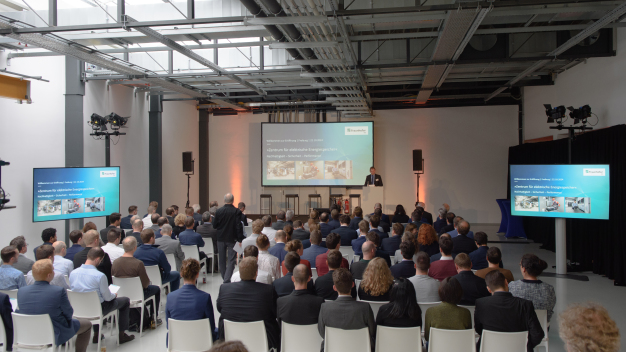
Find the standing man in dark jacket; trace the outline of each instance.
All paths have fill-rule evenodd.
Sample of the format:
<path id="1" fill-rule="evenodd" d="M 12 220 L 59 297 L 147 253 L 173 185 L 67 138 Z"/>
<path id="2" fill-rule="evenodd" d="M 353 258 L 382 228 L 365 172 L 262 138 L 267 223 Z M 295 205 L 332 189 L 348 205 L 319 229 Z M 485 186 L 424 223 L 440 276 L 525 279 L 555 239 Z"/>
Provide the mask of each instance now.
<path id="1" fill-rule="evenodd" d="M 241 243 L 244 239 L 242 221 L 241 223 L 242 214 L 240 210 L 233 205 L 234 199 L 233 194 L 227 193 L 224 197 L 225 205 L 217 210 L 213 226 L 217 231 L 217 236 L 218 252 L 223 254 L 219 256 L 219 266 L 221 275 L 225 283 L 229 283 L 235 267 L 236 261 L 236 253 L 233 248 L 237 242 Z"/>

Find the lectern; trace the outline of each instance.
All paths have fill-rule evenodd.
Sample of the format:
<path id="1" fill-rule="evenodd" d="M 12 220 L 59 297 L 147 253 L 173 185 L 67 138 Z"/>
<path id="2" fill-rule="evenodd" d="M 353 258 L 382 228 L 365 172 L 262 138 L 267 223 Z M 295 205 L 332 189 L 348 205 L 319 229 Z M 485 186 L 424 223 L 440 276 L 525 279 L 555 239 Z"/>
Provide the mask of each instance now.
<path id="1" fill-rule="evenodd" d="M 376 203 L 381 203 L 384 210 L 384 187 L 380 186 L 381 187 L 369 186 L 363 187 L 362 200 L 361 198 L 362 209 L 364 210 L 364 214 L 368 214 L 372 212 Z"/>

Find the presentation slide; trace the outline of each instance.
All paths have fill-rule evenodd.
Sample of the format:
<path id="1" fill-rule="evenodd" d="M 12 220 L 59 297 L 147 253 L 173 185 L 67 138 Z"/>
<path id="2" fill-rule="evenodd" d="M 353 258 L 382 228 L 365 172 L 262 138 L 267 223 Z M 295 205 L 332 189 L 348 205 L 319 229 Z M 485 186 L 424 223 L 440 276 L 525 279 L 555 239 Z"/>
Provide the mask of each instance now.
<path id="1" fill-rule="evenodd" d="M 370 168 L 373 164 L 373 122 L 339 122 L 335 123 L 262 123 L 262 186 L 362 186 Z"/>
<path id="2" fill-rule="evenodd" d="M 38 168 L 33 170 L 33 222 L 85 218 L 90 217 L 107 216 L 114 212 L 119 212 L 120 208 L 119 202 L 120 186 L 120 167 L 91 167 L 89 168 Z"/>
<path id="3" fill-rule="evenodd" d="M 564 218 L 595 219 L 609 220 L 609 206 L 610 182 L 609 165 L 510 165 L 511 203 L 511 214 L 517 216 L 534 216 Z"/>

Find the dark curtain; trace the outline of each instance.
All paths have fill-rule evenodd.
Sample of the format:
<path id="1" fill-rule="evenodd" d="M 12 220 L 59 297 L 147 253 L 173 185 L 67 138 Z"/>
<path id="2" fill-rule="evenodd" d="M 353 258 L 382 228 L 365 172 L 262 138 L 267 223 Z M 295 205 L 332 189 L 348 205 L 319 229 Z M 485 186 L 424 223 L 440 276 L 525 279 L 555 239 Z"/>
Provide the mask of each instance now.
<path id="1" fill-rule="evenodd" d="M 567 219 L 567 257 L 581 271 L 591 270 L 595 273 L 603 275 L 620 283 L 626 283 L 626 241 L 619 221 L 626 218 L 626 152 L 626 124 L 590 132 L 577 136 L 572 143 L 572 164 L 610 164 L 610 182 L 611 186 L 609 220 Z M 520 145 L 509 148 L 509 164 L 568 164 L 568 143 L 567 139 L 553 141 Z M 543 244 L 543 248 L 554 251 L 555 247 L 554 218 L 524 217 L 524 227 L 528 238 Z M 510 186 L 507 194 L 510 198 Z"/>

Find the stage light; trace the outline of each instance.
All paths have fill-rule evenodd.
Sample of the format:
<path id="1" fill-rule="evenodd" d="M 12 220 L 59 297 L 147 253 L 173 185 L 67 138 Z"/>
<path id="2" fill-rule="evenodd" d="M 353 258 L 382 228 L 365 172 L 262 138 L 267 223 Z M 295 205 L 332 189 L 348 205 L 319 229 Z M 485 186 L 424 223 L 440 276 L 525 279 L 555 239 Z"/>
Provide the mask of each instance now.
<path id="1" fill-rule="evenodd" d="M 111 114 L 107 116 L 108 121 L 113 129 L 116 130 L 122 127 L 127 124 L 128 118 L 129 117 L 122 117 L 117 114 L 113 112 Z"/>
<path id="2" fill-rule="evenodd" d="M 96 131 L 106 131 L 107 129 L 106 125 L 108 121 L 107 120 L 107 119 L 95 113 L 94 112 L 91 116 L 91 121 L 90 119 L 89 124 L 91 124 L 93 130 Z"/>
<path id="3" fill-rule="evenodd" d="M 560 124 L 561 124 L 562 120 L 565 116 L 566 108 L 562 105 L 554 108 L 549 104 L 544 104 L 546 116 L 548 117 L 547 122 L 548 123 L 554 123 L 555 121 Z"/>
<path id="4" fill-rule="evenodd" d="M 592 116 L 591 115 L 591 109 L 589 105 L 585 105 L 577 109 L 575 109 L 571 106 L 566 109 L 570 110 L 569 116 L 574 120 L 574 124 L 577 124 L 582 121 L 584 125 L 585 124 L 587 123 L 587 119 Z"/>

